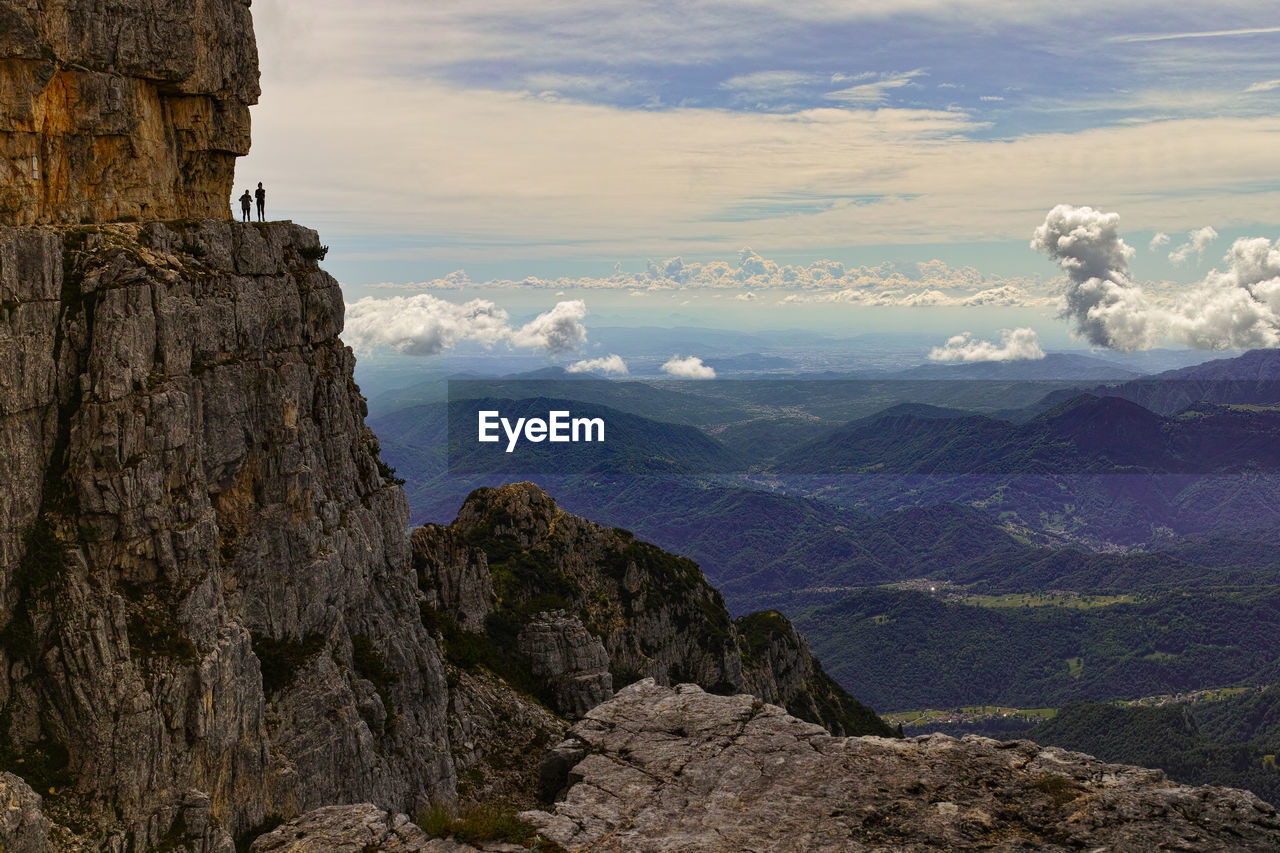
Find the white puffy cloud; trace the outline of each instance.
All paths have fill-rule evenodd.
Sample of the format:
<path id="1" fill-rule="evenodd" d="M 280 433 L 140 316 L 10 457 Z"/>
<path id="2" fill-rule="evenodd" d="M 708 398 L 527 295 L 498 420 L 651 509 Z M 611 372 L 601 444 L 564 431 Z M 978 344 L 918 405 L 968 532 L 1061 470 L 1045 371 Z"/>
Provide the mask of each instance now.
<path id="1" fill-rule="evenodd" d="M 1214 270 L 1176 305 L 1169 318 L 1169 334 L 1176 340 L 1198 349 L 1221 349 L 1280 346 L 1280 241 L 1273 243 L 1265 238 L 1242 238 L 1234 242 L 1224 259 L 1228 265 L 1225 271 Z"/>
<path id="2" fill-rule="evenodd" d="M 1170 304 L 1155 301 L 1128 277 L 1127 262 L 1133 251 L 1118 235 L 1118 214 L 1059 204 L 1036 231 L 1031 245 L 1058 261 L 1068 276 L 1063 316 L 1073 321 L 1075 331 L 1096 345 L 1125 350 L 1150 348 L 1167 338 L 1197 349 L 1213 350 L 1280 346 L 1280 243 L 1263 238 L 1237 239 L 1224 258 L 1228 268 L 1210 272 L 1203 281 L 1173 298 Z M 1187 246 L 1205 245 L 1218 235 L 1209 227 L 1190 232 Z"/>
<path id="3" fill-rule="evenodd" d="M 674 377 L 690 379 L 714 379 L 716 374 L 713 368 L 704 364 L 701 358 L 692 356 L 686 357 L 675 355 L 661 366 L 662 371 Z"/>
<path id="4" fill-rule="evenodd" d="M 508 336 L 509 329 L 507 325 L 508 313 L 489 300 L 475 299 L 459 305 L 427 294 L 384 298 L 366 297 L 347 307 L 344 337 L 357 350 L 366 351 L 378 346 L 388 347 L 409 355 L 431 355 L 452 347 L 462 340 L 475 340 L 489 347 Z"/>
<path id="5" fill-rule="evenodd" d="M 1153 236 L 1149 244 L 1150 251 L 1157 251 L 1164 246 L 1169 244 L 1170 238 L 1168 234 L 1163 232 L 1156 232 Z"/>
<path id="6" fill-rule="evenodd" d="M 741 301 L 754 301 L 759 298 L 756 293 L 750 291 L 738 294 L 734 297 Z"/>
<path id="7" fill-rule="evenodd" d="M 974 338 L 968 331 L 950 338 L 942 347 L 934 347 L 928 356 L 930 360 L 948 362 L 978 362 L 1024 360 L 1036 360 L 1044 358 L 1045 354 L 1039 344 L 1037 332 L 1029 328 L 1022 327 L 1011 330 L 1002 330 L 1000 344 Z"/>
<path id="8" fill-rule="evenodd" d="M 516 347 L 536 349 L 554 353 L 569 351 L 575 349 L 587 340 L 587 331 L 580 321 L 588 313 L 583 300 L 560 301 L 552 310 L 539 315 L 519 329 L 510 332 L 510 342 Z"/>
<path id="9" fill-rule="evenodd" d="M 378 347 L 386 347 L 408 355 L 433 355 L 469 339 L 490 347 L 504 341 L 515 347 L 557 352 L 570 351 L 586 341 L 587 331 L 580 321 L 587 313 L 583 300 L 563 301 L 517 330 L 508 326 L 509 314 L 490 300 L 476 299 L 457 304 L 426 293 L 411 296 L 367 297 L 347 306 L 344 337 L 357 351 L 366 352 Z"/>
<path id="10" fill-rule="evenodd" d="M 1216 230 L 1209 225 L 1190 231 L 1186 242 L 1180 245 L 1169 254 L 1169 259 L 1175 263 L 1184 263 L 1193 256 L 1202 257 L 1207 246 L 1219 236 Z"/>
<path id="11" fill-rule="evenodd" d="M 572 373 L 595 372 L 610 375 L 625 375 L 629 372 L 625 362 L 618 354 L 610 354 L 609 356 L 578 361 L 571 364 L 566 368 L 567 372 Z"/>
<path id="12" fill-rule="evenodd" d="M 1077 332 L 1093 344 L 1121 350 L 1147 349 L 1155 345 L 1161 334 L 1153 306 L 1142 291 L 1128 278 L 1128 262 L 1135 251 L 1118 236 L 1119 214 L 1062 204 L 1053 208 L 1035 231 L 1030 246 L 1056 260 L 1068 278 L 1063 316 L 1072 321 Z"/>

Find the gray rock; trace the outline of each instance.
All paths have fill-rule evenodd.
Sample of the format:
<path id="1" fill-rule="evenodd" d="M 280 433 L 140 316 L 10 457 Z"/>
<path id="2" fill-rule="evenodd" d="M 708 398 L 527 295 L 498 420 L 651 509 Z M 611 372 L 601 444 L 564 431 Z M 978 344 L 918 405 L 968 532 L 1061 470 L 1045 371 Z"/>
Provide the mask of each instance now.
<path id="1" fill-rule="evenodd" d="M 76 822 L 108 838 L 132 838 L 138 850 L 180 837 L 195 850 L 219 850 L 271 813 L 287 816 L 335 802 L 369 801 L 400 812 L 455 795 L 445 672 L 438 645 L 420 622 L 418 588 L 410 564 L 406 498 L 380 471 L 374 438 L 363 423 L 364 403 L 352 380 L 353 356 L 339 339 L 343 309 L 340 288 L 307 257 L 319 244 L 314 231 L 290 225 L 200 224 L 0 229 L 0 444 L 7 476 L 0 479 L 0 606 L 23 626 L 0 650 L 0 698 L 13 712 L 0 738 L 17 754 L 65 749 L 77 785 Z"/>
<path id="2" fill-rule="evenodd" d="M 562 610 L 538 614 L 520 630 L 516 647 L 529 661 L 532 675 L 549 683 L 555 695 L 555 710 L 573 719 L 579 718 L 589 709 L 612 697 L 613 693 L 608 654 L 600 640 L 588 632 L 578 618 L 569 616 Z"/>
<path id="3" fill-rule="evenodd" d="M 0 776 L 0 849 L 8 853 L 50 853 L 55 849 L 49 839 L 51 824 L 42 811 L 42 799 L 21 778 L 4 771 Z"/>
<path id="4" fill-rule="evenodd" d="M 547 838 L 575 851 L 905 851 L 960 850 L 1270 851 L 1280 848 L 1280 822 L 1274 809 L 1247 792 L 1221 788 L 1191 788 L 1171 783 L 1158 771 L 1107 764 L 1087 756 L 1023 742 L 1002 742 L 971 736 L 959 740 L 939 735 L 913 739 L 840 738 L 749 696 L 717 697 L 688 684 L 671 690 L 646 679 L 621 691 L 574 726 L 551 760 L 561 767 L 567 754 L 583 756 L 565 774 L 566 791 L 553 810 L 523 813 Z"/>
<path id="5" fill-rule="evenodd" d="M 483 550 L 467 545 L 448 527 L 429 524 L 412 531 L 411 547 L 419 584 L 428 605 L 449 615 L 465 630 L 476 633 L 484 631 L 486 618 L 495 608 L 495 596 L 487 557 Z"/>
<path id="6" fill-rule="evenodd" d="M 404 814 L 390 814 L 369 803 L 321 807 L 305 814 L 256 839 L 250 849 L 255 853 L 392 853 L 467 853 L 475 848 L 450 842 L 433 841 Z"/>

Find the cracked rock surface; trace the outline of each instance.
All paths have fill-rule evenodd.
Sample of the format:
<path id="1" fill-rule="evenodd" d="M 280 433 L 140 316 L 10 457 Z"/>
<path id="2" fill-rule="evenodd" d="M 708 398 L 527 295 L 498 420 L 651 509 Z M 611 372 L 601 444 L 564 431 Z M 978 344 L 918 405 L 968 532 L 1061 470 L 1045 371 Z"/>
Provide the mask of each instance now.
<path id="1" fill-rule="evenodd" d="M 1274 809 L 1248 792 L 1214 787 L 1191 788 L 1168 781 L 1161 772 L 1104 763 L 1090 757 L 1025 741 L 1003 742 L 972 736 L 959 740 L 941 735 L 902 740 L 875 737 L 840 738 L 749 696 L 717 697 L 689 684 L 667 689 L 648 679 L 629 686 L 587 714 L 552 752 L 543 768 L 549 790 L 559 781 L 562 793 L 551 811 L 524 812 L 544 836 L 573 851 L 932 851 L 936 850 L 1273 851 L 1280 848 L 1280 822 Z"/>

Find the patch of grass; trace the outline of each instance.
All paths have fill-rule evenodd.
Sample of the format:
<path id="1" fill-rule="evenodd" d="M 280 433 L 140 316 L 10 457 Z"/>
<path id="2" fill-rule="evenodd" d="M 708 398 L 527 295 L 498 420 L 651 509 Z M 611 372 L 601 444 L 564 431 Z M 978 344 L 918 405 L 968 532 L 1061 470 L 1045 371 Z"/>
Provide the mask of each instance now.
<path id="1" fill-rule="evenodd" d="M 1077 793 L 1071 779 L 1065 776 L 1057 774 L 1048 774 L 1037 777 L 1033 783 L 1034 787 L 1047 795 L 1054 806 L 1060 808 L 1076 799 Z"/>
<path id="2" fill-rule="evenodd" d="M 293 682 L 299 669 L 316 656 L 324 647 L 325 639 L 322 634 L 313 632 L 306 635 L 300 640 L 280 639 L 257 635 L 252 635 L 252 649 L 260 664 L 264 694 L 269 698 L 290 686 Z"/>
<path id="3" fill-rule="evenodd" d="M 548 853 L 566 853 L 560 845 L 542 838 L 531 824 L 519 819 L 515 805 L 504 803 L 486 803 L 468 809 L 455 818 L 443 806 L 435 805 L 417 814 L 417 823 L 431 838 L 453 838 L 459 842 L 473 844 L 496 842 L 521 845 L 528 849 Z"/>

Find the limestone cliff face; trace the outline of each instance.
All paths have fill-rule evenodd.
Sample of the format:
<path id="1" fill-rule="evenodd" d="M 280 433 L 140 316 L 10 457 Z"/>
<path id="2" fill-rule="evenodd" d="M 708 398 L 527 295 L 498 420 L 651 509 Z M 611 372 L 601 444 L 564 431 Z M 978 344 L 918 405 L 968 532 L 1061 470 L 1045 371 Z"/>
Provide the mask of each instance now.
<path id="1" fill-rule="evenodd" d="M 249 106 L 259 98 L 257 57 L 248 0 L 115 0 L 108 5 L 92 0 L 0 0 L 0 224 L 70 223 L 168 219 L 185 217 L 228 218 L 235 157 L 249 152 Z"/>
<path id="2" fill-rule="evenodd" d="M 205 221 L 184 226 L 158 224 L 73 228 L 0 228 L 0 439 L 6 471 L 0 489 L 0 762 L 43 793 L 48 815 L 118 839 L 124 849 L 144 850 L 175 833 L 194 850 L 214 850 L 273 815 L 288 816 L 324 804 L 369 800 L 404 811 L 454 794 L 455 777 L 448 730 L 449 694 L 438 646 L 422 625 L 409 558 L 407 501 L 381 465 L 352 376 L 353 356 L 338 338 L 343 310 L 339 285 L 315 265 L 319 250 L 315 232 L 288 224 L 260 226 Z"/>
<path id="3" fill-rule="evenodd" d="M 530 482 L 474 491 L 450 527 L 428 525 L 415 532 L 412 542 L 418 579 L 428 599 L 461 629 L 452 646 L 446 636 L 445 650 L 479 640 L 490 646 L 494 660 L 514 660 L 544 688 L 541 697 L 562 713 L 575 718 L 610 694 L 612 688 L 649 676 L 664 684 L 692 682 L 718 693 L 750 692 L 842 734 L 890 734 L 884 723 L 826 676 L 788 620 L 775 612 L 756 614 L 732 623 L 719 592 L 709 585 L 695 563 L 640 541 L 624 530 L 606 528 L 560 510 L 551 497 Z M 462 597 L 457 589 L 479 590 L 483 594 Z"/>

